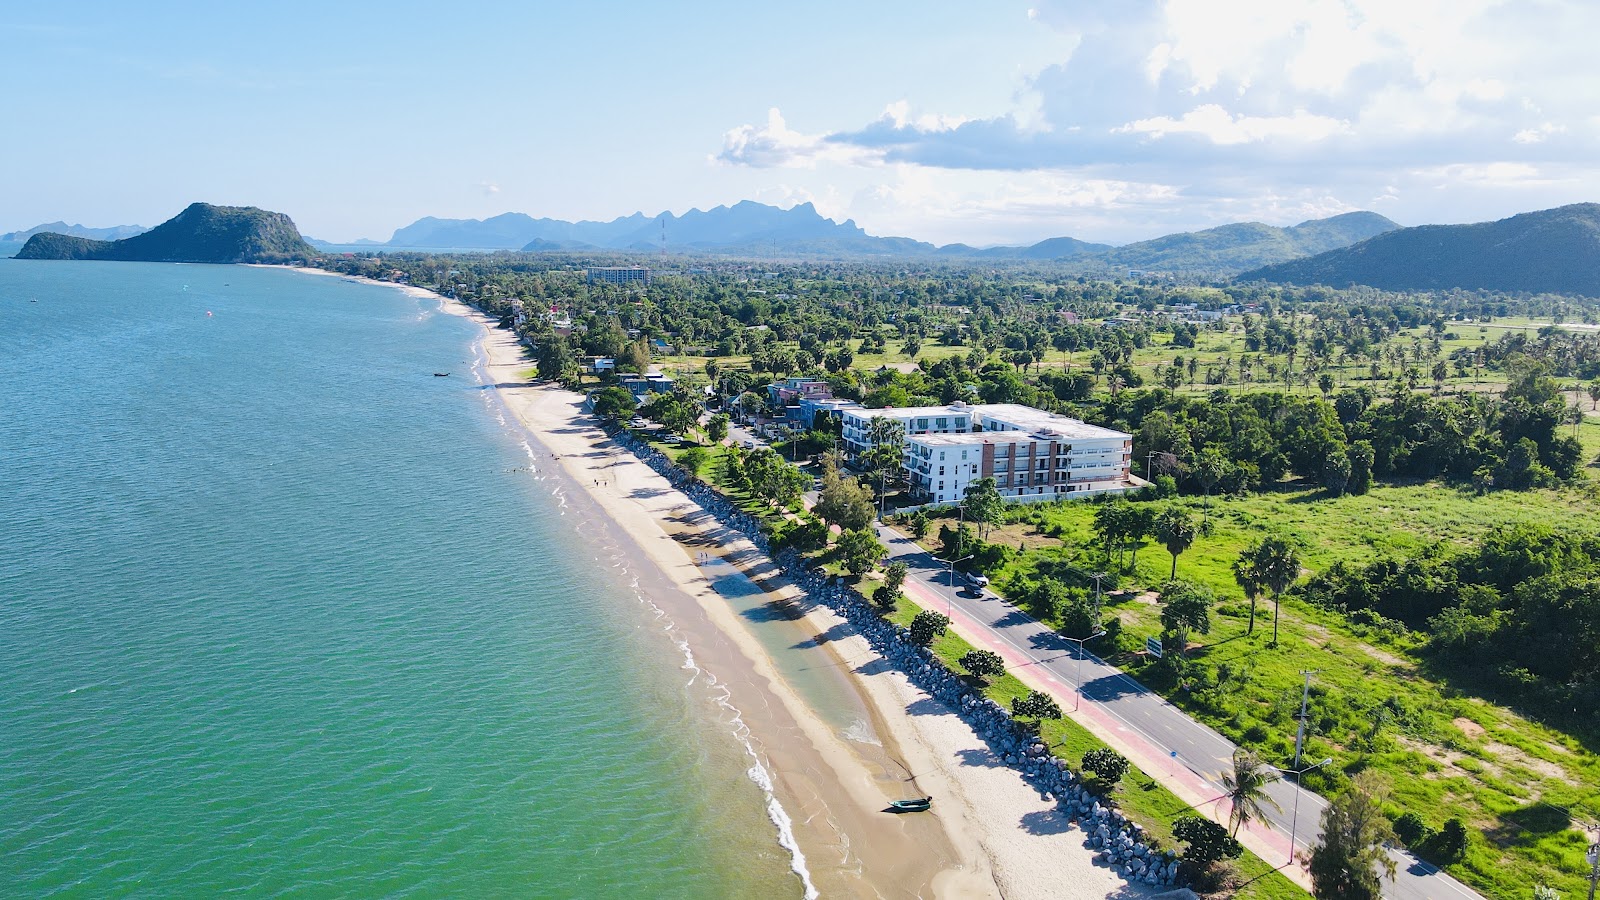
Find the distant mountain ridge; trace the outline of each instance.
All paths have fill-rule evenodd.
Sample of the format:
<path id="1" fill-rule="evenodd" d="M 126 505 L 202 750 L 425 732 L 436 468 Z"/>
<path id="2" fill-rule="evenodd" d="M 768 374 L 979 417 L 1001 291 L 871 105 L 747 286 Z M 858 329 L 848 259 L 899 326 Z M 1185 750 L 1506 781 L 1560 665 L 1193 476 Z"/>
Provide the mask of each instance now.
<path id="1" fill-rule="evenodd" d="M 1230 224 L 1195 232 L 1179 233 L 1116 248 L 1100 256 L 1098 260 L 1110 266 L 1155 270 L 1198 270 L 1232 272 L 1278 263 L 1339 248 L 1402 227 L 1385 217 L 1372 212 L 1358 211 L 1284 227 L 1271 226 L 1256 222 Z"/>
<path id="2" fill-rule="evenodd" d="M 705 210 L 693 209 L 681 216 L 666 212 L 651 217 L 638 213 L 608 221 L 569 221 L 509 213 L 483 220 L 424 218 L 395 231 L 385 248 L 516 250 L 531 252 L 581 251 L 670 252 L 704 252 L 761 256 L 804 255 L 927 256 L 950 259 L 1005 259 L 1070 262 L 1086 269 L 1124 267 L 1158 270 L 1207 270 L 1228 273 L 1333 249 L 1400 226 L 1375 213 L 1357 212 L 1283 228 L 1250 222 L 1166 237 L 1118 248 L 1068 237 L 1051 238 L 1028 246 L 977 248 L 962 244 L 939 246 L 908 238 L 871 236 L 850 219 L 840 223 L 819 214 L 810 202 L 785 209 L 750 201 Z"/>
<path id="3" fill-rule="evenodd" d="M 26 259 L 149 261 L 208 263 L 272 263 L 308 259 L 319 254 L 305 242 L 289 216 L 252 207 L 225 207 L 195 202 L 171 219 L 141 234 L 112 242 L 50 232 L 32 235 L 15 258 Z"/>
<path id="4" fill-rule="evenodd" d="M 0 242 L 24 243 L 36 234 L 45 233 L 53 233 L 76 237 L 109 241 L 123 239 L 141 234 L 150 229 L 137 225 L 127 225 L 98 228 L 84 226 L 80 224 L 67 224 L 63 220 L 39 225 L 27 230 L 0 234 Z"/>
<path id="5" fill-rule="evenodd" d="M 1497 221 L 1462 225 L 1434 225 L 1405 228 L 1306 258 L 1255 269 L 1238 275 L 1239 280 L 1259 280 L 1344 287 L 1356 283 L 1389 290 L 1424 290 L 1454 288 L 1575 294 L 1600 297 L 1600 204 L 1584 203 L 1525 213 Z"/>

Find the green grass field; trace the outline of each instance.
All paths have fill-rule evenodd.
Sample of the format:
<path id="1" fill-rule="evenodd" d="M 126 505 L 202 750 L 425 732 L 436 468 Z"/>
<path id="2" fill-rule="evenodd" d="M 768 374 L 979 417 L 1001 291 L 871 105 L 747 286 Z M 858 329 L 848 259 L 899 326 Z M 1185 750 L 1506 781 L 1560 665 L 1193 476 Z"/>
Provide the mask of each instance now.
<path id="1" fill-rule="evenodd" d="M 1339 560 L 1363 562 L 1387 555 L 1407 556 L 1436 541 L 1462 545 L 1500 523 L 1533 522 L 1600 531 L 1600 508 L 1589 491 L 1470 494 L 1443 484 L 1377 486 L 1367 496 L 1326 499 L 1311 489 L 1211 500 L 1212 529 L 1179 558 L 1178 577 L 1210 586 L 1220 598 L 1210 634 L 1193 636 L 1195 667 L 1184 690 L 1141 654 L 1123 652 L 1114 660 L 1206 723 L 1279 765 L 1291 759 L 1303 670 L 1314 669 L 1308 758 L 1333 757 L 1337 764 L 1307 777 L 1306 786 L 1332 794 L 1354 773 L 1368 767 L 1382 774 L 1392 789 L 1392 812 L 1417 811 L 1436 829 L 1447 815 L 1458 815 L 1477 832 L 1465 860 L 1449 867 L 1452 873 L 1493 897 L 1523 897 L 1530 883 L 1547 883 L 1573 894 L 1583 888 L 1585 836 L 1574 823 L 1600 818 L 1600 764 L 1594 746 L 1433 677 L 1415 650 L 1422 636 L 1359 628 L 1341 616 L 1290 598 L 1282 605 L 1280 644 L 1271 646 L 1273 608 L 1269 598 L 1259 601 L 1255 633 L 1247 636 L 1249 609 L 1230 567 L 1245 546 L 1269 531 L 1287 534 L 1301 544 L 1304 567 L 1315 572 Z M 1087 570 L 1106 570 L 1091 530 L 1094 505 L 1078 503 L 1018 510 L 1032 519 L 997 527 L 990 540 L 1025 550 L 992 576 L 1002 590 L 1041 561 L 1065 560 Z M 1157 544 L 1142 549 L 1123 590 L 1111 596 L 1104 613 L 1123 620 L 1125 648 L 1142 647 L 1144 637 L 1160 635 L 1160 607 L 1141 590 L 1167 580 L 1172 557 Z M 1392 698 L 1404 715 L 1366 746 L 1373 708 Z M 1178 501 L 1202 516 L 1201 499 Z"/>

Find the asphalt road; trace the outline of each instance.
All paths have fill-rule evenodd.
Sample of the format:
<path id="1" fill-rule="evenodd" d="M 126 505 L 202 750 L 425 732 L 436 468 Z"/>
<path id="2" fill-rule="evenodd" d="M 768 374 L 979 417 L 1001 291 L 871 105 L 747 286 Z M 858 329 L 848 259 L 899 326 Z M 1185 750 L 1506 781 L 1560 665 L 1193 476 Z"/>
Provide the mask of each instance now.
<path id="1" fill-rule="evenodd" d="M 946 565 L 891 528 L 879 526 L 879 535 L 892 557 L 908 564 L 908 587 L 957 613 L 958 622 L 983 629 L 991 644 L 999 644 L 1028 660 L 1027 664 L 1066 686 L 1069 696 L 1081 670 L 1082 705 L 1098 705 L 1098 712 L 1111 719 L 1125 739 L 1132 737 L 1186 769 L 1217 797 L 1225 793 L 1218 776 L 1232 767 L 1231 758 L 1237 745 L 1195 720 L 1118 669 L 1088 652 L 1079 660 L 1079 648 L 990 592 L 952 587 Z M 1283 836 L 1282 845 L 1287 852 L 1289 835 L 1293 830 L 1296 850 L 1304 852 L 1320 833 L 1319 823 L 1327 802 L 1313 792 L 1301 790 L 1286 777 L 1267 789 L 1282 811 L 1266 810 L 1271 826 Z M 1395 881 L 1385 884 L 1384 896 L 1393 900 L 1463 900 L 1480 896 L 1459 882 L 1402 849 L 1392 849 L 1397 868 Z M 1298 826 L 1292 817 L 1298 808 Z"/>

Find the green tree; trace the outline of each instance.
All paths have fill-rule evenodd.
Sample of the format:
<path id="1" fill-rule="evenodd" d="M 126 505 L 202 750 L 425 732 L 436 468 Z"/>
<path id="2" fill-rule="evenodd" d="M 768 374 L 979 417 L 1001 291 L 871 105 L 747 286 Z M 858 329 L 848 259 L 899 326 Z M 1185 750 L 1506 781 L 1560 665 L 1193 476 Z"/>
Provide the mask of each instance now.
<path id="1" fill-rule="evenodd" d="M 577 363 L 570 347 L 565 339 L 557 336 L 551 336 L 540 340 L 536 364 L 538 376 L 545 380 L 566 380 L 577 372 Z"/>
<path id="2" fill-rule="evenodd" d="M 874 606 L 883 614 L 887 615 L 894 612 L 902 595 L 903 582 L 909 570 L 905 562 L 895 560 L 884 567 L 884 581 L 873 597 Z"/>
<path id="3" fill-rule="evenodd" d="M 637 404 L 631 392 L 621 386 L 610 386 L 595 391 L 591 397 L 595 414 L 605 418 L 615 419 L 630 415 L 635 411 Z"/>
<path id="4" fill-rule="evenodd" d="M 1350 463 L 1350 473 L 1345 489 L 1347 493 L 1357 496 L 1366 494 L 1370 490 L 1372 470 L 1375 457 L 1375 451 L 1371 441 L 1359 440 L 1351 443 L 1345 451 Z"/>
<path id="5" fill-rule="evenodd" d="M 710 460 L 710 454 L 705 448 L 696 446 L 688 449 L 677 459 L 677 465 L 694 476 L 698 478 L 704 468 Z"/>
<path id="6" fill-rule="evenodd" d="M 1231 804 L 1229 821 L 1234 837 L 1244 824 L 1263 818 L 1267 805 L 1281 812 L 1281 807 L 1266 792 L 1266 786 L 1280 778 L 1278 771 L 1265 764 L 1251 752 L 1242 748 L 1237 748 L 1232 755 L 1232 770 L 1222 773 L 1221 780 Z"/>
<path id="7" fill-rule="evenodd" d="M 1393 879 L 1396 867 L 1383 845 L 1395 836 L 1382 810 L 1384 796 L 1374 774 L 1368 771 L 1356 775 L 1347 790 L 1333 800 L 1322 816 L 1322 835 L 1309 854 L 1307 864 L 1315 895 L 1322 900 L 1378 900 L 1381 896 L 1383 876 Z"/>
<path id="8" fill-rule="evenodd" d="M 974 649 L 964 654 L 958 661 L 959 665 L 981 681 L 1004 674 L 1005 669 L 1002 657 L 993 651 Z"/>
<path id="9" fill-rule="evenodd" d="M 1192 631 L 1208 635 L 1211 625 L 1210 612 L 1215 600 L 1210 590 L 1203 586 L 1190 583 L 1173 581 L 1163 586 L 1161 597 L 1162 604 L 1161 619 L 1165 635 L 1170 636 L 1173 644 L 1180 654 L 1186 655 L 1188 639 Z"/>
<path id="10" fill-rule="evenodd" d="M 709 419 L 706 429 L 707 437 L 714 443 L 720 443 L 727 438 L 729 431 L 729 417 L 725 414 L 718 413 Z"/>
<path id="11" fill-rule="evenodd" d="M 966 518 L 977 525 L 980 539 L 986 539 L 988 530 L 1001 521 L 1005 512 L 1005 501 L 998 491 L 996 479 L 992 477 L 983 477 L 968 485 L 965 491 L 963 505 L 966 511 Z"/>
<path id="12" fill-rule="evenodd" d="M 1082 762 L 1083 769 L 1094 774 L 1100 782 L 1109 786 L 1114 786 L 1122 779 L 1129 769 L 1129 763 L 1127 759 L 1110 748 L 1096 748 L 1085 753 Z"/>
<path id="13" fill-rule="evenodd" d="M 845 532 L 837 542 L 837 550 L 847 571 L 858 576 L 872 571 L 887 552 L 884 546 L 870 529 L 863 528 Z"/>
<path id="14" fill-rule="evenodd" d="M 869 490 L 860 485 L 857 478 L 842 475 L 835 466 L 827 465 L 824 469 L 821 488 L 814 511 L 819 517 L 845 531 L 864 529 L 872 522 L 874 510 Z"/>
<path id="15" fill-rule="evenodd" d="M 1220 860 L 1237 858 L 1243 854 L 1243 847 L 1223 826 L 1199 815 L 1185 815 L 1172 822 L 1172 833 L 1175 839 L 1188 845 L 1183 854 L 1183 860 L 1198 869 Z"/>
<path id="16" fill-rule="evenodd" d="M 928 610 L 924 610 L 917 613 L 910 624 L 910 638 L 914 644 L 925 647 L 930 646 L 936 638 L 944 633 L 950 622 L 947 616 Z"/>
<path id="17" fill-rule="evenodd" d="M 1176 506 L 1169 506 L 1158 514 L 1155 521 L 1155 535 L 1172 556 L 1172 566 L 1169 580 L 1175 580 L 1178 557 L 1192 545 L 1197 535 L 1196 526 L 1188 512 Z"/>

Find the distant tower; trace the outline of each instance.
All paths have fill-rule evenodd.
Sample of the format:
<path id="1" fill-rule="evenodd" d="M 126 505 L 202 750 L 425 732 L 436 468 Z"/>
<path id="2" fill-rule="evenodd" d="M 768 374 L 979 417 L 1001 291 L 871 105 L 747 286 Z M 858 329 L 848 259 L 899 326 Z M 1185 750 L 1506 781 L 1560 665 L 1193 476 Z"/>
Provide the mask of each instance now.
<path id="1" fill-rule="evenodd" d="M 660 219 L 661 231 L 661 254 L 664 258 L 667 254 L 666 222 L 664 214 Z"/>

